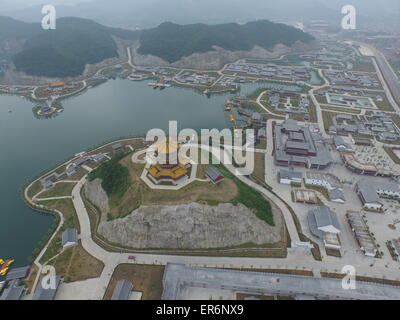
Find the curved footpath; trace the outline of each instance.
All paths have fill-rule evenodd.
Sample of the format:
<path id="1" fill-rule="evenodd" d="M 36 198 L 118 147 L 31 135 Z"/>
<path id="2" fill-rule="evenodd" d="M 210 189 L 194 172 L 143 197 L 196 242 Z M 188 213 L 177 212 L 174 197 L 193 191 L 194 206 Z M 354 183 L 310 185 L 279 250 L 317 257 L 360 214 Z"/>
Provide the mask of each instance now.
<path id="1" fill-rule="evenodd" d="M 289 250 L 287 259 L 267 258 L 234 257 L 183 256 L 179 255 L 145 254 L 141 253 L 135 254 L 135 260 L 130 260 L 129 257 L 133 253 L 121 253 L 109 252 L 97 245 L 92 238 L 89 217 L 80 193 L 87 177 L 83 177 L 75 187 L 72 192 L 73 202 L 80 223 L 81 231 L 81 241 L 85 250 L 96 258 L 102 261 L 105 266 L 99 280 L 94 283 L 90 290 L 96 294 L 90 298 L 102 299 L 108 284 L 115 268 L 121 263 L 144 264 L 154 264 L 165 265 L 168 263 L 177 263 L 186 264 L 192 266 L 199 266 L 233 268 L 287 269 L 305 269 L 313 271 L 318 274 L 322 271 L 336 273 L 340 273 L 342 269 L 345 265 L 354 264 L 354 261 L 346 261 L 331 257 L 326 257 L 323 262 L 315 261 L 310 254 L 305 254 L 304 249 L 294 250 Z M 272 200 L 280 207 L 282 207 L 285 218 L 292 240 L 298 239 L 297 232 L 292 218 L 286 207 L 284 209 L 280 200 L 266 189 L 254 183 L 244 176 L 239 176 L 240 180 L 256 189 L 264 194 Z M 382 278 L 383 275 L 391 279 L 398 279 L 400 271 L 388 269 L 376 263 L 374 268 L 367 265 L 355 265 L 358 275 L 377 277 Z M 237 169 L 230 165 L 226 167 L 231 173 L 236 174 Z M 212 149 L 211 152 L 216 156 L 220 154 L 220 149 Z"/>
<path id="2" fill-rule="evenodd" d="M 166 265 L 168 263 L 179 263 L 191 266 L 233 268 L 283 269 L 303 269 L 313 271 L 316 276 L 320 276 L 320 271 L 335 273 L 341 273 L 342 268 L 347 265 L 351 265 L 355 267 L 358 275 L 380 278 L 384 277 L 388 279 L 399 280 L 400 275 L 398 266 L 391 264 L 390 268 L 376 258 L 371 265 L 371 260 L 360 260 L 344 257 L 340 259 L 333 257 L 326 256 L 323 261 L 315 261 L 306 248 L 296 248 L 296 244 L 300 241 L 292 215 L 284 202 L 267 189 L 253 182 L 245 176 L 238 175 L 238 169 L 231 165 L 224 165 L 228 170 L 244 183 L 260 192 L 277 205 L 283 214 L 292 243 L 292 248 L 288 250 L 288 255 L 286 259 L 270 258 L 186 256 L 180 255 L 145 254 L 141 253 L 135 254 L 135 260 L 130 260 L 131 253 L 122 253 L 108 252 L 97 244 L 92 238 L 89 217 L 80 192 L 86 180 L 86 175 L 74 187 L 72 193 L 72 199 L 80 225 L 81 232 L 80 237 L 83 248 L 90 254 L 104 263 L 104 268 L 100 277 L 96 280 L 92 281 L 88 298 L 95 299 L 102 299 L 115 268 L 121 263 Z M 324 127 L 321 107 L 314 94 L 316 90 L 329 86 L 329 82 L 324 76 L 320 68 L 319 75 L 326 81 L 323 85 L 312 88 L 309 93 L 317 111 L 318 123 L 322 130 L 323 137 L 327 137 Z M 46 246 L 34 261 L 41 271 L 42 266 L 39 261 L 48 245 L 62 225 L 63 217 L 61 213 L 57 212 L 61 219 L 60 224 Z M 211 148 L 211 153 L 219 159 L 222 151 L 224 159 L 231 155 L 225 150 L 221 151 L 219 148 Z M 273 143 L 267 143 L 266 166 L 268 161 L 272 161 Z M 267 130 L 272 138 L 272 118 L 267 123 Z M 273 114 L 260 103 L 261 94 L 256 101 L 268 114 Z M 30 204 L 37 206 L 28 196 L 26 187 L 24 196 Z M 128 60 L 131 66 L 134 67 L 130 51 L 128 48 Z M 199 146 L 203 149 L 209 150 L 207 146 Z M 37 283 L 40 273 L 38 273 L 34 288 Z"/>
<path id="3" fill-rule="evenodd" d="M 313 87 L 309 92 L 309 94 L 312 100 L 316 110 L 318 124 L 320 128 L 322 134 L 325 139 L 329 138 L 325 130 L 324 124 L 322 111 L 320 103 L 319 103 L 314 94 L 315 91 L 322 89 L 329 86 L 330 84 L 328 80 L 325 77 L 321 69 L 318 69 L 319 76 L 324 80 L 324 84 L 320 86 L 316 87 Z"/>
<path id="4" fill-rule="evenodd" d="M 31 198 L 28 194 L 28 192 L 33 185 L 33 184 L 47 176 L 51 173 L 62 167 L 67 165 L 73 161 L 77 156 L 68 160 L 64 162 L 58 166 L 54 169 L 41 175 L 29 184 L 24 190 L 24 198 L 27 202 L 34 210 L 42 212 L 46 211 L 46 207 L 40 205 L 34 202 L 34 200 L 44 201 L 48 199 L 35 199 L 41 192 L 35 195 Z M 54 231 L 52 235 L 41 250 L 36 258 L 33 263 L 36 265 L 39 271 L 35 279 L 32 292 L 33 292 L 37 285 L 39 279 L 44 265 L 40 264 L 40 259 L 42 258 L 48 247 L 54 238 L 61 228 L 64 223 L 64 218 L 63 213 L 55 209 L 51 209 L 51 211 L 58 215 L 60 219 L 59 223 L 57 227 Z M 115 143 L 127 141 L 131 140 L 136 138 L 125 138 L 115 141 L 110 142 L 87 152 L 94 152 L 100 149 Z M 48 198 L 52 200 L 59 198 L 65 198 L 63 197 Z M 77 183 L 80 181 L 66 181 L 72 183 L 72 182 Z M 142 139 L 141 137 L 136 139 Z M 72 198 L 71 196 L 66 198 Z M 42 207 L 43 211 L 40 210 Z M 83 178 L 86 179 L 86 176 Z"/>

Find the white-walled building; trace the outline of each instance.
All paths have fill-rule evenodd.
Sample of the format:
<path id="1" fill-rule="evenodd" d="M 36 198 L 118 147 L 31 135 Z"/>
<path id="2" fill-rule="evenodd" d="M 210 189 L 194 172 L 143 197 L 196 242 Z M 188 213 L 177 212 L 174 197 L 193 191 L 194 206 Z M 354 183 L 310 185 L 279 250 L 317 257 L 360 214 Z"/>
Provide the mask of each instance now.
<path id="1" fill-rule="evenodd" d="M 352 152 L 354 151 L 352 147 L 348 142 L 347 144 L 341 136 L 334 136 L 333 138 L 333 142 L 337 151 L 344 152 Z"/>
<path id="2" fill-rule="evenodd" d="M 338 188 L 336 188 L 334 189 L 328 190 L 329 198 L 330 196 L 330 201 L 337 203 L 344 204 L 346 200 L 344 194 L 342 190 Z"/>
<path id="3" fill-rule="evenodd" d="M 339 235 L 341 231 L 339 223 L 335 212 L 332 211 L 329 207 L 325 206 L 320 206 L 308 212 L 308 222 L 311 233 L 316 237 L 322 240 L 326 248 L 329 248 L 338 250 L 342 247 L 339 239 Z"/>
<path id="4" fill-rule="evenodd" d="M 302 184 L 303 174 L 300 172 L 285 170 L 280 170 L 278 176 L 279 183 L 288 185 L 297 184 Z"/>
<path id="5" fill-rule="evenodd" d="M 379 211 L 383 209 L 384 205 L 383 201 L 379 198 L 387 198 L 400 199 L 400 185 L 395 183 L 383 182 L 376 181 L 372 179 L 361 179 L 356 185 L 356 191 L 365 209 Z"/>
<path id="6" fill-rule="evenodd" d="M 334 176 L 330 174 L 326 174 L 317 172 L 313 172 L 309 171 L 311 172 L 306 172 L 304 180 L 306 185 L 322 187 L 329 191 L 329 190 L 338 189 L 342 190 L 342 186 L 339 180 Z"/>

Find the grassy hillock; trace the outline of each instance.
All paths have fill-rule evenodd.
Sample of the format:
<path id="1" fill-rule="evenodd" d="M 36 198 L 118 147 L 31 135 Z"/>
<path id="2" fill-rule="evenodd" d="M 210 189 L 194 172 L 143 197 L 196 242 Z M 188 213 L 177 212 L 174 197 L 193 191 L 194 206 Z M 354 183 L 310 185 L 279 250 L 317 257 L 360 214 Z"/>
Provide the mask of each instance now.
<path id="1" fill-rule="evenodd" d="M 236 177 L 230 172 L 221 164 L 215 165 L 224 175 L 226 177 L 233 180 L 239 189 L 239 194 L 234 200 L 230 201 L 235 204 L 240 203 L 248 208 L 253 210 L 258 218 L 264 221 L 271 226 L 275 226 L 272 209 L 271 205 L 261 193 L 244 183 Z"/>
<path id="2" fill-rule="evenodd" d="M 131 185 L 131 181 L 129 171 L 126 167 L 121 165 L 119 161 L 123 158 L 124 154 L 114 156 L 110 161 L 104 163 L 90 173 L 88 176 L 89 181 L 92 181 L 98 178 L 102 180 L 102 187 L 109 197 L 113 196 L 119 198 L 123 196 L 127 191 Z"/>

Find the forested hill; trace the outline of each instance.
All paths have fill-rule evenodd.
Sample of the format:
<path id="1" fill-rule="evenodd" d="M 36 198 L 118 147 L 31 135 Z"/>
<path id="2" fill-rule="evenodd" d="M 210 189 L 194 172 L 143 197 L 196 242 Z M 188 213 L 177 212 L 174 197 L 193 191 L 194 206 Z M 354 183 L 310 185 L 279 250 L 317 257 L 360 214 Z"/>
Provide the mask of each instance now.
<path id="1" fill-rule="evenodd" d="M 75 18 L 62 18 L 57 20 L 57 26 L 56 30 L 43 30 L 40 24 L 35 23 L 31 24 L 22 22 L 5 17 L 0 17 L 0 41 L 5 40 L 25 40 L 24 44 L 21 50 L 14 55 L 12 59 L 18 71 L 22 71 L 30 75 L 52 77 L 61 77 L 78 76 L 84 71 L 85 65 L 100 62 L 108 58 L 118 57 L 117 46 L 112 36 L 116 36 L 123 39 L 129 39 L 133 40 L 138 38 L 138 33 L 131 31 L 106 27 L 90 20 Z"/>
<path id="2" fill-rule="evenodd" d="M 133 31 L 107 27 L 90 20 L 78 18 L 63 18 L 57 19 L 57 30 L 42 30 L 40 23 L 26 23 L 6 17 L 0 17 L 0 59 L 2 52 L 10 56 L 17 69 L 30 75 L 61 78 L 81 75 L 86 65 L 100 62 L 106 59 L 118 56 L 117 47 L 114 37 L 129 40 L 140 40 L 139 53 L 157 56 L 171 63 L 179 60 L 194 53 L 200 53 L 213 50 L 213 46 L 218 46 L 230 51 L 245 50 L 250 50 L 255 46 L 266 48 L 273 48 L 276 44 L 293 45 L 297 40 L 306 43 L 311 41 L 313 37 L 293 27 L 264 20 L 248 23 L 241 25 L 234 23 L 215 25 L 198 24 L 184 25 L 179 25 L 171 23 L 164 23 L 155 28 L 141 31 Z"/>
<path id="3" fill-rule="evenodd" d="M 296 41 L 307 43 L 314 39 L 312 36 L 296 28 L 286 25 L 272 22 L 265 20 L 251 22 L 241 25 L 234 23 L 215 25 L 198 24 L 184 25 L 180 25 L 172 23 L 164 23 L 156 28 L 142 31 L 140 38 L 140 47 L 137 51 L 141 54 L 150 54 L 161 58 L 171 63 L 180 60 L 182 57 L 189 56 L 194 53 L 200 53 L 213 50 L 213 46 L 218 46 L 230 51 L 245 50 L 250 50 L 255 46 L 259 46 L 267 49 L 273 47 L 278 44 L 283 44 L 289 46 L 293 45 Z"/>

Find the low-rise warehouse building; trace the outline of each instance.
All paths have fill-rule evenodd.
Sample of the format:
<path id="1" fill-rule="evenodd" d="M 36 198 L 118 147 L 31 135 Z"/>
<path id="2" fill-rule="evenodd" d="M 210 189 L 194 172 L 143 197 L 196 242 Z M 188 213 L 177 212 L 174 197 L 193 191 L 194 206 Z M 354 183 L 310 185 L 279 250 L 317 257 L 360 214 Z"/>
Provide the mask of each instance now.
<path id="1" fill-rule="evenodd" d="M 321 187 L 327 190 L 338 189 L 342 189 L 342 185 L 337 177 L 334 176 L 330 174 L 310 171 L 305 173 L 305 184 L 311 186 L 316 186 Z"/>
<path id="2" fill-rule="evenodd" d="M 278 174 L 278 177 L 279 183 L 288 185 L 297 184 L 297 185 L 302 183 L 303 175 L 301 172 L 292 171 L 290 170 L 280 170 Z"/>
<path id="3" fill-rule="evenodd" d="M 133 283 L 127 280 L 121 280 L 119 281 L 118 281 L 114 290 L 111 300 L 129 300 L 129 298 L 133 288 Z"/>
<path id="4" fill-rule="evenodd" d="M 25 291 L 25 286 L 21 285 L 20 286 L 20 281 L 17 279 L 13 279 L 15 280 L 7 281 L 6 283 L 2 293 L 0 296 L 0 300 L 20 300 Z"/>
<path id="5" fill-rule="evenodd" d="M 346 215 L 347 220 L 354 234 L 356 240 L 360 248 L 366 256 L 375 257 L 378 252 L 378 249 L 374 239 L 369 230 L 369 229 L 361 215 L 358 213 L 352 212 L 348 212 Z"/>
<path id="6" fill-rule="evenodd" d="M 330 201 L 343 204 L 344 202 L 345 204 L 346 199 L 342 190 L 338 188 L 336 188 L 328 191 L 329 196 L 330 200 Z"/>
<path id="7" fill-rule="evenodd" d="M 333 142 L 335 147 L 337 151 L 344 152 L 352 152 L 354 151 L 352 146 L 348 143 L 346 143 L 342 137 L 338 136 L 334 136 L 333 138 Z"/>
<path id="8" fill-rule="evenodd" d="M 8 273 L 6 277 L 6 281 L 17 280 L 21 280 L 25 279 L 29 275 L 30 269 L 29 265 L 24 267 L 22 267 L 11 269 Z"/>
<path id="9" fill-rule="evenodd" d="M 49 286 L 49 288 L 43 288 L 43 287 L 40 281 L 33 295 L 32 300 L 45 300 L 49 301 L 50 300 L 54 300 L 58 289 L 60 284 L 62 280 L 62 276 L 56 276 L 55 279 L 54 287 Z"/>
<path id="10" fill-rule="evenodd" d="M 215 290 L 228 292 L 231 294 L 237 292 L 245 293 L 251 295 L 281 295 L 294 297 L 303 296 L 311 296 L 320 299 L 348 299 L 355 300 L 359 299 L 363 300 L 368 299 L 374 300 L 387 299 L 400 299 L 400 291 L 394 286 L 358 281 L 355 290 L 343 290 L 342 279 L 327 278 L 323 277 L 321 278 L 274 273 L 247 271 L 232 270 L 228 269 L 204 268 L 192 267 L 180 264 L 174 264 L 168 263 L 165 268 L 163 279 L 163 287 L 162 300 L 181 300 L 193 298 L 196 292 L 204 292 L 204 290 Z"/>
<path id="11" fill-rule="evenodd" d="M 368 210 L 373 210 L 380 211 L 383 209 L 384 205 L 383 201 L 379 198 L 384 198 L 395 199 L 400 200 L 400 185 L 395 183 L 383 182 L 377 181 L 370 179 L 361 179 L 356 185 L 356 191 L 361 201 L 364 208 Z"/>
<path id="12" fill-rule="evenodd" d="M 341 248 L 341 244 L 339 239 L 339 235 L 341 231 L 339 223 L 335 212 L 332 211 L 329 207 L 325 206 L 320 206 L 308 212 L 308 222 L 311 233 L 316 237 L 323 241 L 326 248 L 336 249 L 337 250 Z"/>

